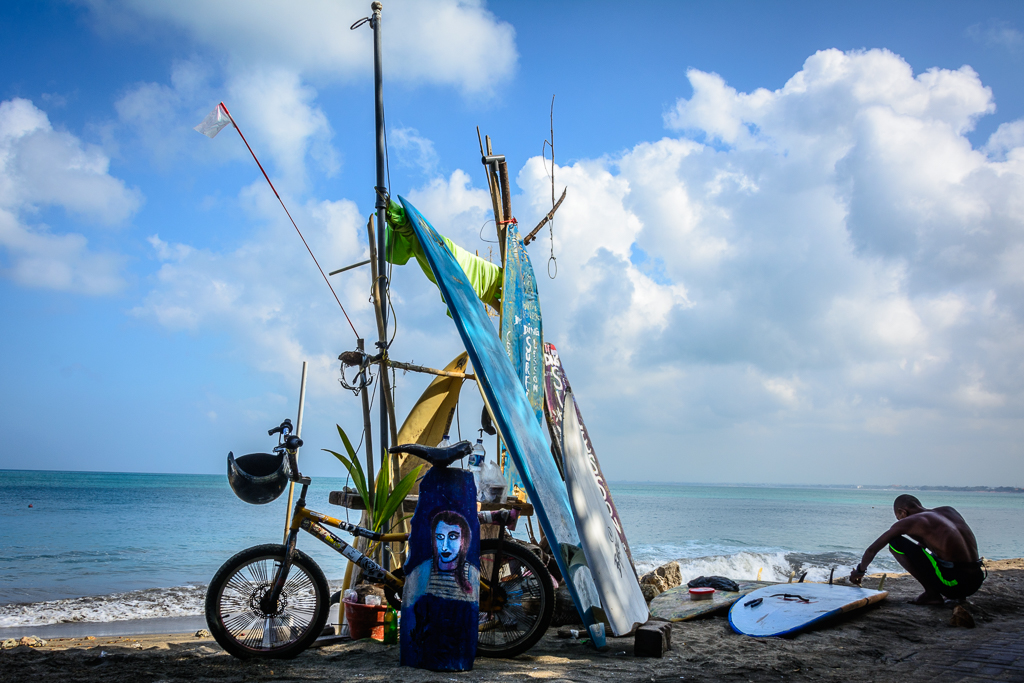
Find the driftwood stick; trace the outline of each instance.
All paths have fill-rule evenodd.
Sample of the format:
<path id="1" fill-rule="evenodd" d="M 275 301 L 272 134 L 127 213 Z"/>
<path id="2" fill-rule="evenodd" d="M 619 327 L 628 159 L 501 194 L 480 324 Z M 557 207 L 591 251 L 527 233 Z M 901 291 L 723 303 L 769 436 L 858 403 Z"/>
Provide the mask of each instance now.
<path id="1" fill-rule="evenodd" d="M 553 207 L 531 232 L 523 239 L 523 244 L 527 245 L 534 240 L 539 231 L 551 220 L 565 198 L 566 196 L 567 186 L 558 200 Z"/>
<path id="2" fill-rule="evenodd" d="M 475 374 L 443 370 L 436 369 L 409 363 L 400 362 L 389 359 L 386 362 L 391 366 L 403 370 L 435 375 L 458 378 L 474 381 L 476 380 Z"/>

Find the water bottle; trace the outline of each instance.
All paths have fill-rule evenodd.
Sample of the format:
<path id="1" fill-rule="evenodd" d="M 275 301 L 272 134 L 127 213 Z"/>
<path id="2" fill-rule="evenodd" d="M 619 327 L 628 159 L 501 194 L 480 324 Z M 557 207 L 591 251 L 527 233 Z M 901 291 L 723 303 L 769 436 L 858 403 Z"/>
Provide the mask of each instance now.
<path id="1" fill-rule="evenodd" d="M 442 449 L 450 447 L 449 435 L 446 432 L 437 447 Z"/>
<path id="2" fill-rule="evenodd" d="M 482 439 L 477 439 L 469 458 L 469 468 L 471 471 L 478 472 L 481 470 L 486 457 L 486 451 Z"/>
<path id="3" fill-rule="evenodd" d="M 481 475 L 486 456 L 486 452 L 482 440 L 478 438 L 468 459 L 468 469 L 472 474 L 477 492 L 478 501 L 480 499 L 482 486 Z"/>

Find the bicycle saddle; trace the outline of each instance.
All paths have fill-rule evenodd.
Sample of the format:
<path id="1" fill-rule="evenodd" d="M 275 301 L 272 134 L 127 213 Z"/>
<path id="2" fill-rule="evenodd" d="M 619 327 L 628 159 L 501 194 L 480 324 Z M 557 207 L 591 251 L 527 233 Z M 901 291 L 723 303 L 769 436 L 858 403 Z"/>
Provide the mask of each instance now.
<path id="1" fill-rule="evenodd" d="M 418 444 L 407 444 L 394 446 L 388 449 L 391 454 L 406 453 L 423 459 L 437 467 L 446 467 L 456 460 L 466 457 L 472 452 L 473 446 L 468 440 L 464 440 L 445 448 L 430 447 Z"/>

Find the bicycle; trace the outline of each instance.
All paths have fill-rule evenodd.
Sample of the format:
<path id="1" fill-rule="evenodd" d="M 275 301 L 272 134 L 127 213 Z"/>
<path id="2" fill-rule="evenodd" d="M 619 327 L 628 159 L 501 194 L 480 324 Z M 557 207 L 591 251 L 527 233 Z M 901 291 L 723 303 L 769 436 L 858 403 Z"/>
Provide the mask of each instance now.
<path id="1" fill-rule="evenodd" d="M 305 498 L 312 480 L 298 472 L 296 453 L 303 441 L 293 434 L 290 419 L 267 433 L 281 435 L 273 454 L 254 454 L 228 459 L 228 477 L 235 494 L 247 502 L 265 503 L 278 497 L 290 480 L 302 487 L 295 503 L 285 543 L 257 545 L 237 553 L 217 570 L 207 590 L 205 613 L 210 632 L 225 651 L 239 658 L 293 658 L 305 650 L 323 633 L 332 601 L 326 577 L 314 560 L 296 547 L 300 530 L 311 534 L 357 565 L 368 579 L 384 584 L 386 600 L 400 611 L 404 574 L 400 568 L 391 573 L 324 527 L 333 527 L 381 543 L 408 541 L 408 534 L 376 532 L 307 508 Z M 552 578 L 540 558 L 505 532 L 514 529 L 519 511 L 480 512 L 482 523 L 499 523 L 499 538 L 481 540 L 480 609 L 478 654 L 491 657 L 513 657 L 532 647 L 546 632 L 555 605 Z M 411 453 L 442 467 L 469 454 L 473 448 L 467 440 L 443 449 L 412 444 L 393 447 L 390 451 Z"/>

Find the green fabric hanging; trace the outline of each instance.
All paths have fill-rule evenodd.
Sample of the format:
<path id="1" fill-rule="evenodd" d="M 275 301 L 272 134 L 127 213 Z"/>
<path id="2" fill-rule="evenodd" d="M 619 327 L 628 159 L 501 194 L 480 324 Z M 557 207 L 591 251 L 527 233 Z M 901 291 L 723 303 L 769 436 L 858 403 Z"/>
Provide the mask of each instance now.
<path id="1" fill-rule="evenodd" d="M 427 278 L 436 285 L 436 281 L 427 262 L 422 249 L 402 206 L 392 200 L 386 211 L 387 228 L 385 234 L 385 260 L 395 265 L 404 265 L 414 257 Z M 475 292 L 482 301 L 496 310 L 500 310 L 500 302 L 503 273 L 500 267 L 465 250 L 446 237 L 442 235 L 445 244 L 462 268 Z"/>

